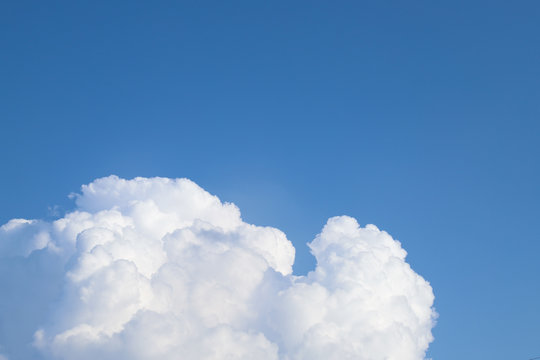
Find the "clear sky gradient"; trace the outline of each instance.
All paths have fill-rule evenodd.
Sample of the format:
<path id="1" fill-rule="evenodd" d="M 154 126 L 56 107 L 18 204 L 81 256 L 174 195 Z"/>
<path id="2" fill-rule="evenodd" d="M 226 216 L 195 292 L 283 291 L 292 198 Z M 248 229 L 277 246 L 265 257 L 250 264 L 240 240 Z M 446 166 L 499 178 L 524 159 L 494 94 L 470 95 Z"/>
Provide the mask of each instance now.
<path id="1" fill-rule="evenodd" d="M 440 316 L 428 355 L 438 360 L 475 359 L 525 359 L 540 355 L 540 227 L 540 3 L 536 1 L 389 1 L 64 1 L 5 1 L 0 4 L 0 224 L 12 218 L 54 218 L 73 207 L 67 195 L 95 178 L 108 175 L 188 177 L 224 200 L 238 204 L 247 222 L 281 228 L 297 248 L 296 273 L 306 273 L 315 265 L 305 243 L 312 240 L 330 216 L 348 214 L 363 224 L 374 223 L 402 242 L 412 268 L 432 283 Z"/>

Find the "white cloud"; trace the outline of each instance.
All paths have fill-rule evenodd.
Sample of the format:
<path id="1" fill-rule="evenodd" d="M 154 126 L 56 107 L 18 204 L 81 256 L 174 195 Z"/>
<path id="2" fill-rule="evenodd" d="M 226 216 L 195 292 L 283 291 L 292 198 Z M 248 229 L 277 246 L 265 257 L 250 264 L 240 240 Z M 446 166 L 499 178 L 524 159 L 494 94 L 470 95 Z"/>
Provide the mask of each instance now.
<path id="1" fill-rule="evenodd" d="M 434 325 L 433 294 L 430 285 L 405 262 L 406 253 L 398 242 L 372 225 L 361 228 L 355 219 L 344 216 L 331 218 L 309 247 L 317 260 L 317 268 L 306 276 L 292 276 L 295 249 L 282 231 L 243 223 L 236 205 L 224 203 L 187 179 L 141 178 L 126 180 L 111 175 L 83 186 L 80 194 L 75 195 L 76 210 L 53 222 L 15 219 L 0 227 L 0 348 L 9 358 L 62 359 L 279 359 L 283 360 L 304 359 L 385 359 L 422 360 L 432 339 L 431 330 Z"/>

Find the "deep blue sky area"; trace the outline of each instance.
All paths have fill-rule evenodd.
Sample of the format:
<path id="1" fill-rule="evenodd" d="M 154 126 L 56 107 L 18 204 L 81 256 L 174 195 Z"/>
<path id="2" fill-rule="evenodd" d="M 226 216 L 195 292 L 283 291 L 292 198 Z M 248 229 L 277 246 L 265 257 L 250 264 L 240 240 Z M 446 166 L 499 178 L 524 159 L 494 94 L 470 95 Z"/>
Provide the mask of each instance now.
<path id="1" fill-rule="evenodd" d="M 374 223 L 402 242 L 412 267 L 433 284 L 439 318 L 428 355 L 438 360 L 473 359 L 527 359 L 540 355 L 540 186 L 540 1 L 158 1 L 18 1 L 0 2 L 0 224 L 12 218 L 51 218 L 74 207 L 67 195 L 95 178 L 113 174 L 123 177 L 148 176 L 188 177 L 221 199 L 238 204 L 247 222 L 281 228 L 297 248 L 296 273 L 305 273 L 315 265 L 305 243 L 312 240 L 330 216 L 346 214 L 356 217 L 361 224 Z"/>

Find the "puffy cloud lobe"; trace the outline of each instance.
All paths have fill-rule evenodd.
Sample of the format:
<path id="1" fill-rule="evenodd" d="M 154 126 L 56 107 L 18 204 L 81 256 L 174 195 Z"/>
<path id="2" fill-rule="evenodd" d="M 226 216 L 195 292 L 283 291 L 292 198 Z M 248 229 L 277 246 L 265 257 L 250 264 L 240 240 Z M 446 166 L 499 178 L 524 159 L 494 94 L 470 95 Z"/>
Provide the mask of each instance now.
<path id="1" fill-rule="evenodd" d="M 83 186 L 80 194 L 75 195 L 76 210 L 53 222 L 15 219 L 0 227 L 0 354 L 9 359 L 239 359 L 389 359 L 422 360 L 432 339 L 431 330 L 434 325 L 433 294 L 430 285 L 405 262 L 406 253 L 398 242 L 372 225 L 361 228 L 355 219 L 344 216 L 331 218 L 321 232 L 309 245 L 317 261 L 316 269 L 305 276 L 292 276 L 295 249 L 282 231 L 269 227 L 260 227 L 243 222 L 235 204 L 223 203 L 188 179 L 140 178 L 125 180 L 111 175 Z"/>

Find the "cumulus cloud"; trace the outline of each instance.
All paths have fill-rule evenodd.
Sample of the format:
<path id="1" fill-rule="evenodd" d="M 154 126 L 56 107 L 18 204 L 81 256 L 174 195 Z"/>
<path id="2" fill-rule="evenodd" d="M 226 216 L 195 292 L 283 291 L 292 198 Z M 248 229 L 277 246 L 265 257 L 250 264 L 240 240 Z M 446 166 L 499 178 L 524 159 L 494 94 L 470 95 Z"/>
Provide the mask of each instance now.
<path id="1" fill-rule="evenodd" d="M 221 201 L 188 179 L 138 178 L 127 180 L 110 175 L 83 186 L 80 194 L 74 194 L 76 209 L 55 221 L 13 219 L 0 228 L 0 359 L 29 359 L 230 359 L 290 360 L 301 359 L 381 359 L 422 360 L 432 338 L 431 330 L 434 325 L 433 294 L 429 284 L 405 262 L 406 253 L 398 242 L 372 224 L 361 228 L 355 219 L 345 216 L 331 218 L 309 246 L 317 261 L 316 269 L 305 276 L 292 275 L 295 249 L 281 230 L 244 223 L 235 205 Z"/>

